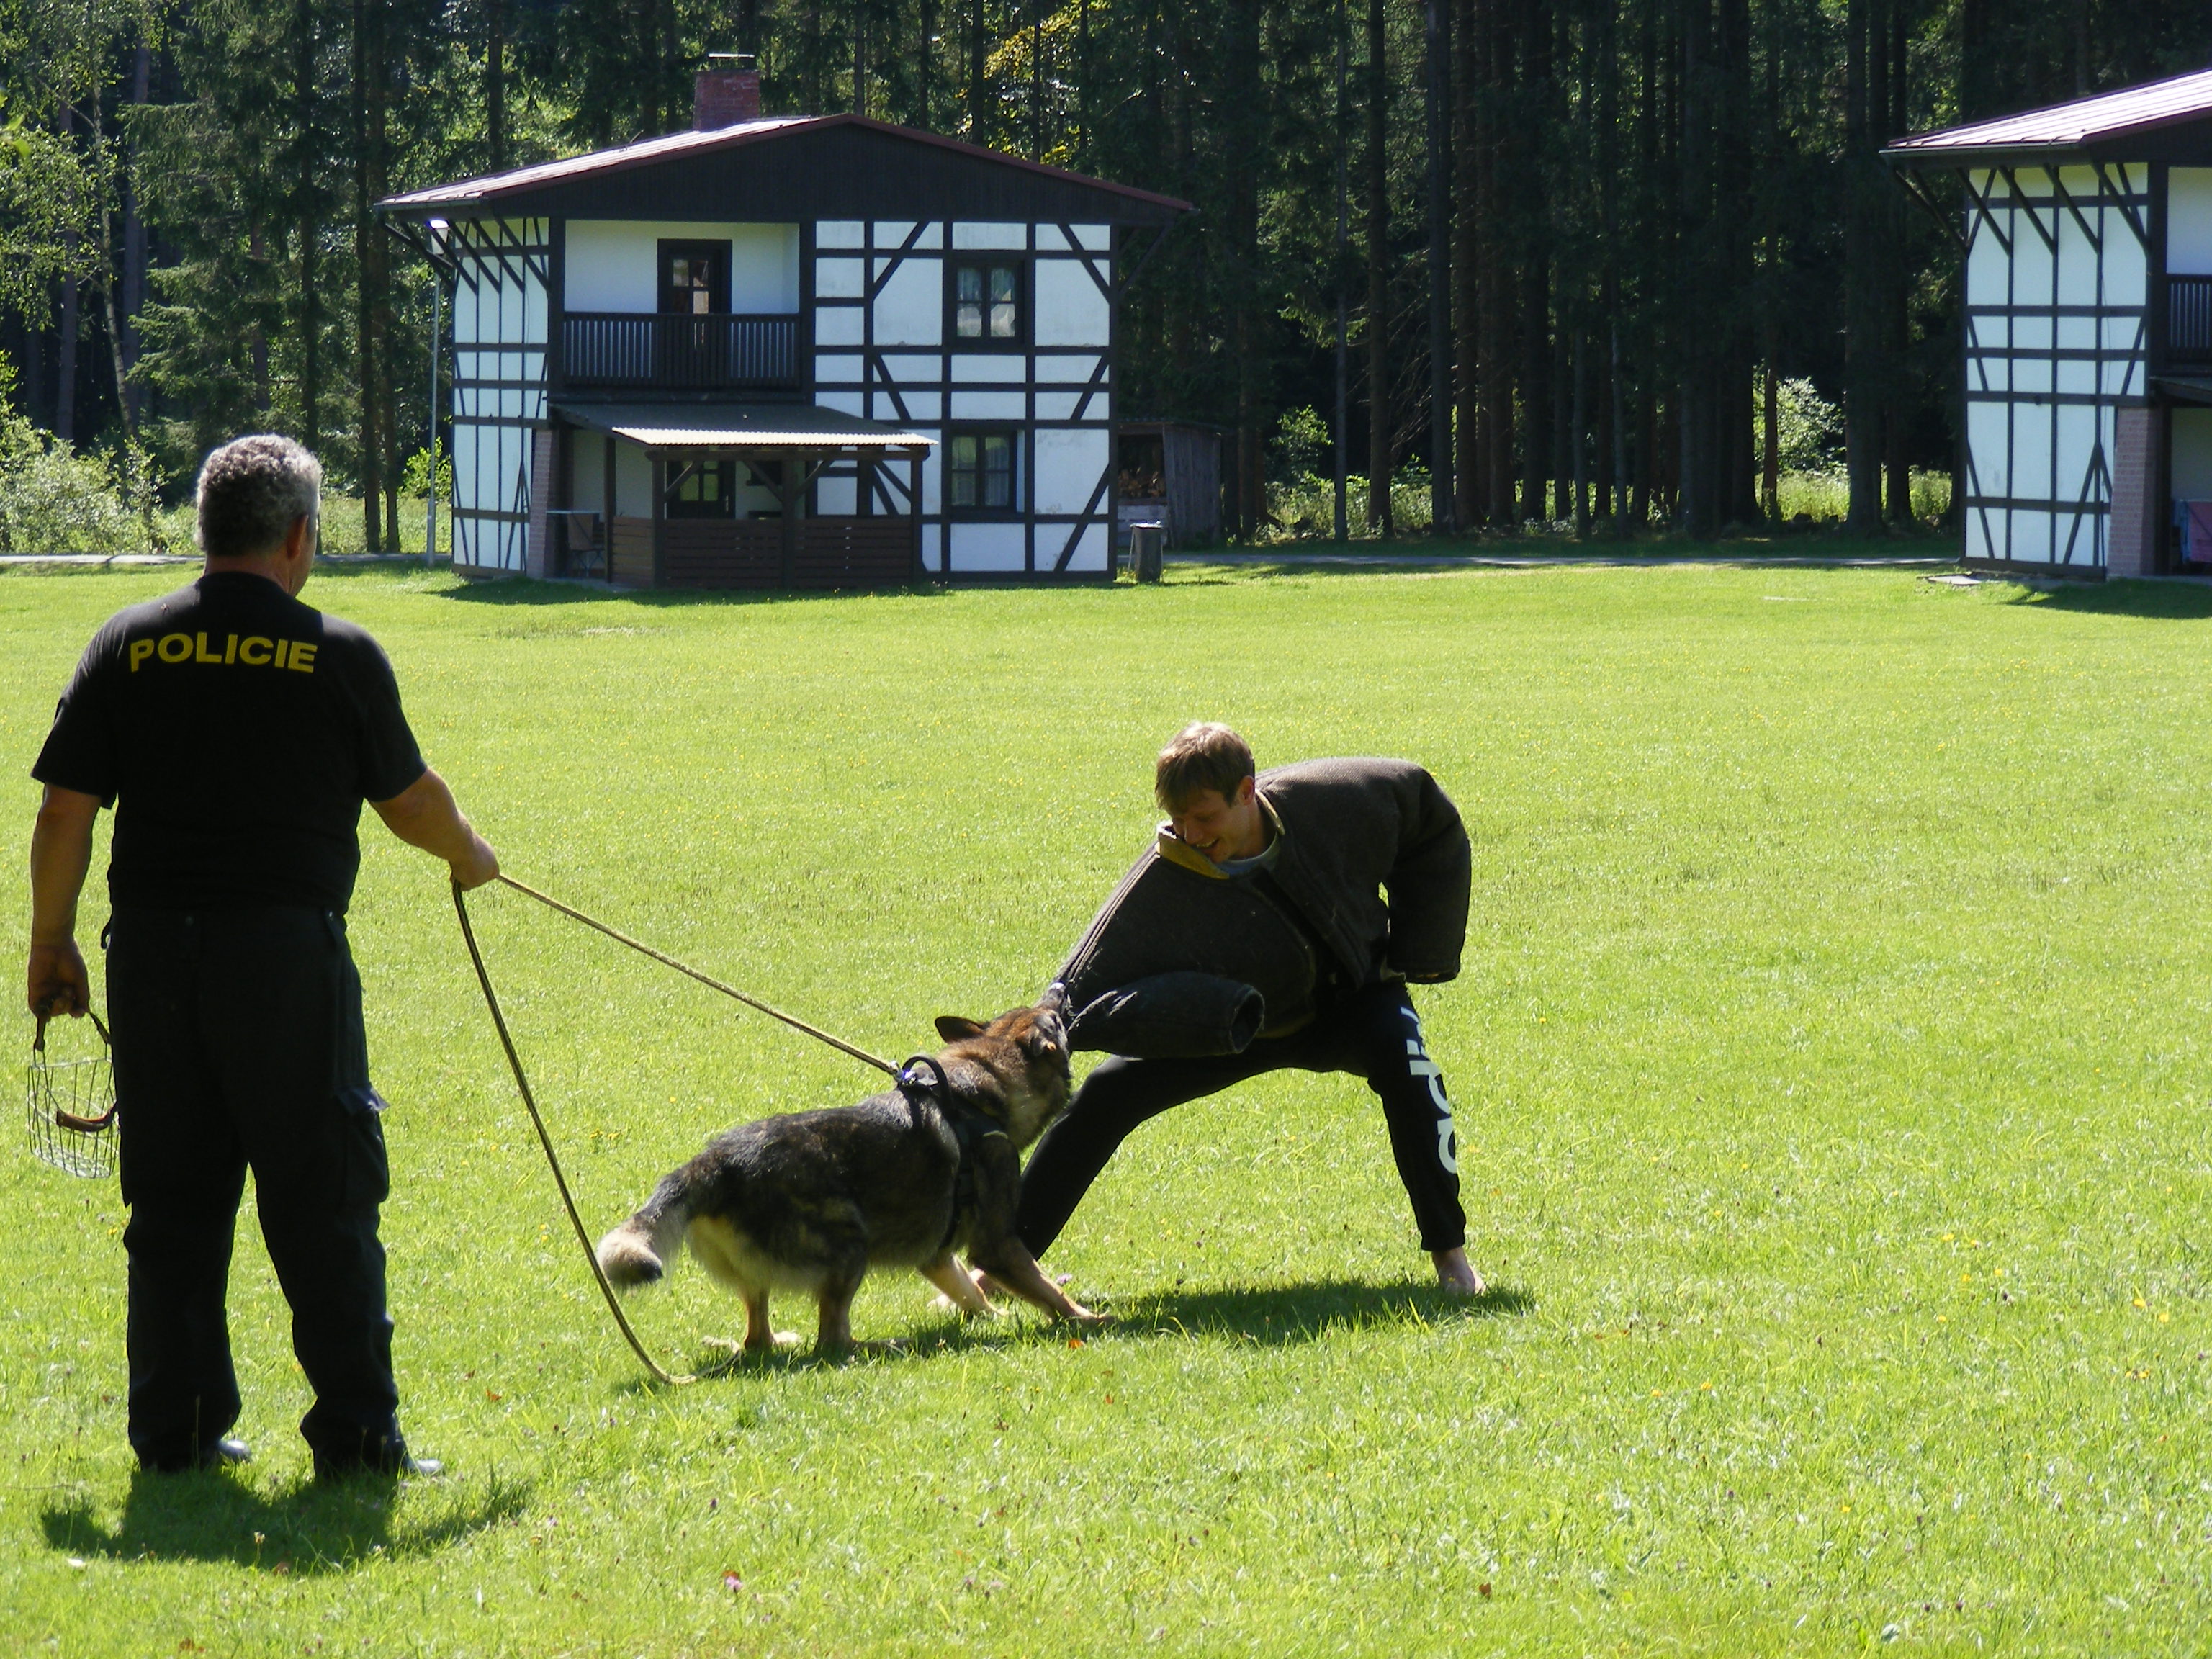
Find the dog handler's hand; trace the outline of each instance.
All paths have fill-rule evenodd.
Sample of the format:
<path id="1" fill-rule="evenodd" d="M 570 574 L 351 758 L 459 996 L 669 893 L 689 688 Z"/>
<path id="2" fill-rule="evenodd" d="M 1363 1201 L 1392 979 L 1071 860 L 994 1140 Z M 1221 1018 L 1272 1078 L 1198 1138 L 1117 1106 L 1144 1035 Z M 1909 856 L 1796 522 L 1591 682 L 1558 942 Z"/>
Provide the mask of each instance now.
<path id="1" fill-rule="evenodd" d="M 472 890 L 495 879 L 500 872 L 500 865 L 495 851 L 482 836 L 471 831 L 471 845 L 465 858 L 453 860 L 450 865 L 453 883 L 465 890 Z"/>
<path id="2" fill-rule="evenodd" d="M 66 1014 L 76 1018 L 87 1013 L 89 1004 L 89 986 L 87 967 L 74 939 L 53 944 L 34 944 L 30 947 L 27 974 L 27 1005 L 33 1015 Z"/>

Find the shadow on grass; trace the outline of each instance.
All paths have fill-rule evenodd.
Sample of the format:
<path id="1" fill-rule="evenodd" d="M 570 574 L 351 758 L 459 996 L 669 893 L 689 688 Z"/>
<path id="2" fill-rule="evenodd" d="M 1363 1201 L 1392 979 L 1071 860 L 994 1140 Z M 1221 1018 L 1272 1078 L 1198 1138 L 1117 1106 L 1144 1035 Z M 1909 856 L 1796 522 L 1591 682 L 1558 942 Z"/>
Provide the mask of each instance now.
<path id="1" fill-rule="evenodd" d="M 1173 1290 L 1093 1302 L 1110 1315 L 1112 1323 L 1097 1330 L 1047 1322 L 1009 1310 L 996 1321 L 945 1322 L 903 1338 L 857 1344 L 852 1354 L 837 1358 L 819 1356 L 808 1341 L 752 1356 L 716 1345 L 702 1347 L 693 1369 L 700 1383 L 829 1367 L 926 1361 L 944 1355 L 1001 1349 L 1039 1341 L 1055 1344 L 1104 1338 L 1166 1335 L 1224 1338 L 1267 1346 L 1285 1346 L 1314 1340 L 1333 1332 L 1446 1324 L 1523 1316 L 1536 1307 L 1534 1297 L 1516 1287 L 1493 1285 L 1481 1296 L 1461 1299 L 1422 1281 L 1389 1285 L 1339 1279 L 1268 1287 L 1198 1291 Z M 629 1394 L 658 1393 L 664 1384 L 635 1376 L 620 1386 Z"/>
<path id="2" fill-rule="evenodd" d="M 197 1560 L 303 1574 L 343 1570 L 374 1557 L 400 1559 L 433 1554 L 480 1530 L 520 1516 L 531 1493 L 526 1484 L 496 1478 L 479 1499 L 454 1501 L 446 1513 L 395 1532 L 392 1524 L 398 1487 L 372 1480 L 307 1486 L 270 1494 L 222 1472 L 167 1475 L 136 1472 L 119 1520 L 108 1526 L 88 1499 L 49 1505 L 40 1517 L 48 1547 L 76 1555 L 124 1559 Z"/>
<path id="3" fill-rule="evenodd" d="M 465 582 L 441 591 L 435 597 L 457 603 L 495 607 L 550 607 L 603 604 L 612 599 L 653 609 L 711 609 L 845 601 L 871 597 L 946 598 L 954 589 L 943 583 L 917 583 L 845 589 L 662 589 L 617 588 L 595 583 L 510 577 Z"/>
<path id="4" fill-rule="evenodd" d="M 2010 602 L 2031 610 L 2173 620 L 2203 620 L 2212 617 L 2212 586 L 2183 582 L 2121 580 L 2096 583 L 2067 583 L 2040 589 L 2022 588 Z"/>
<path id="5" fill-rule="evenodd" d="M 1132 1297 L 1114 1305 L 1115 1329 L 1127 1334 L 1167 1334 L 1224 1337 L 1273 1346 L 1312 1341 L 1331 1332 L 1413 1325 L 1438 1326 L 1469 1321 L 1520 1316 L 1534 1310 L 1536 1299 L 1520 1288 L 1494 1285 L 1480 1296 L 1463 1298 L 1449 1295 L 1432 1285 L 1417 1282 L 1382 1285 L 1347 1279 L 1279 1285 L 1205 1291 L 1173 1290 Z"/>

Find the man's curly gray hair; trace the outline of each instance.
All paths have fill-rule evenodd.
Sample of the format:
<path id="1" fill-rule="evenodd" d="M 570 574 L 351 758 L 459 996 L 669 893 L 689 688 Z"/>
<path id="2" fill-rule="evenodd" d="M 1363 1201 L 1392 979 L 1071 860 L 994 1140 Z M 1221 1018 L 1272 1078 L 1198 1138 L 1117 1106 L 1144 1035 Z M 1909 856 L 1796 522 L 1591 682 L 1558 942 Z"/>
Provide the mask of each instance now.
<path id="1" fill-rule="evenodd" d="M 256 434 L 239 438 L 212 451 L 204 460 L 197 484 L 198 544 L 208 557 L 235 557 L 275 552 L 280 547 L 295 520 L 318 516 L 323 474 L 319 462 L 309 450 L 292 439 L 276 434 Z"/>

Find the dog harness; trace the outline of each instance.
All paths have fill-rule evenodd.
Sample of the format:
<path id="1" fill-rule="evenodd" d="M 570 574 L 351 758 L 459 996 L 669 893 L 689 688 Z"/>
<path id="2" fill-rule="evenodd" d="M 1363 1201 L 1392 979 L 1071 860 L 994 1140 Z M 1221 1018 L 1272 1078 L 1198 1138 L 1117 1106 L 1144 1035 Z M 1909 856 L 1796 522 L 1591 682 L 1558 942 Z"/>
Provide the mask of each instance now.
<path id="1" fill-rule="evenodd" d="M 911 1104 L 927 1101 L 937 1109 L 954 1134 L 957 1149 L 952 1204 L 940 1250 L 950 1246 L 958 1230 L 962 1213 L 973 1208 L 975 1200 L 974 1156 L 981 1143 L 992 1138 L 1006 1139 L 1005 1131 L 980 1112 L 960 1100 L 942 1066 L 933 1056 L 915 1055 L 902 1064 L 896 1075 L 896 1086 Z"/>

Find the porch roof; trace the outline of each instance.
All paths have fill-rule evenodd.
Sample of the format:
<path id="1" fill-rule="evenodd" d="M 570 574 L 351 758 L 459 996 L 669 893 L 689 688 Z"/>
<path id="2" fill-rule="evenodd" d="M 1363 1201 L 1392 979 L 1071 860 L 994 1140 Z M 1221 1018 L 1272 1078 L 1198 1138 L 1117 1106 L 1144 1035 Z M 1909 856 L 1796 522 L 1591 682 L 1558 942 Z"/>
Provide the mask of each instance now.
<path id="1" fill-rule="evenodd" d="M 784 404 L 663 404 L 555 400 L 553 412 L 576 425 L 613 434 L 651 449 L 871 450 L 899 454 L 921 454 L 937 443 L 935 437 L 817 405 Z"/>

